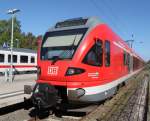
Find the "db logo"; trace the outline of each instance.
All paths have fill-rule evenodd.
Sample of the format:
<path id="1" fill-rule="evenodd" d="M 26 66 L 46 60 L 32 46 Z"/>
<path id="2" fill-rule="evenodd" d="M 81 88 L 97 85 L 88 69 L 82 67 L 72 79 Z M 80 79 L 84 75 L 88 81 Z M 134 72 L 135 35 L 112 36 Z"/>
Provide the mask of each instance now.
<path id="1" fill-rule="evenodd" d="M 48 74 L 51 75 L 57 75 L 58 73 L 58 67 L 48 67 Z"/>

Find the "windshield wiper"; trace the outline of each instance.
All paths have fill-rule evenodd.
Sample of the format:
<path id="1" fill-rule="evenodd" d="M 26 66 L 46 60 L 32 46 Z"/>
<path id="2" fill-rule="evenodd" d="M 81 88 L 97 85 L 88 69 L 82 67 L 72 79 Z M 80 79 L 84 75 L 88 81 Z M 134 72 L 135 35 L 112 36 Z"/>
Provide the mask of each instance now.
<path id="1" fill-rule="evenodd" d="M 59 56 L 53 56 L 52 59 L 52 63 L 51 64 L 53 65 L 60 59 Z"/>
<path id="2" fill-rule="evenodd" d="M 65 53 L 67 53 L 67 51 L 65 50 L 62 52 L 57 56 L 53 56 L 52 59 L 52 65 L 53 65 L 59 60 L 63 58 L 59 58 Z M 75 49 L 74 48 L 74 45 L 77 35 L 75 35 L 73 42 L 71 46 L 71 50 Z"/>
<path id="3" fill-rule="evenodd" d="M 77 35 L 77 33 L 74 38 L 73 42 L 71 46 L 72 46 L 72 51 L 74 49 L 74 45 Z"/>

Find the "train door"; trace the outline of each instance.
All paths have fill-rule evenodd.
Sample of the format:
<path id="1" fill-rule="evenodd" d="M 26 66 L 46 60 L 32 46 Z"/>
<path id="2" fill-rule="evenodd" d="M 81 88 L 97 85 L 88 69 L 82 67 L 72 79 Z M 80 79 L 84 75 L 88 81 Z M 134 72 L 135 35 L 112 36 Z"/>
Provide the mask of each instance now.
<path id="1" fill-rule="evenodd" d="M 134 56 L 130 55 L 130 64 L 129 62 L 130 68 L 130 72 L 133 72 L 133 57 Z"/>
<path id="2" fill-rule="evenodd" d="M 128 52 L 127 56 L 128 62 L 128 71 L 130 74 L 133 70 L 133 56 L 131 56 Z"/>
<path id="3" fill-rule="evenodd" d="M 103 70 L 104 74 L 104 80 L 110 80 L 108 79 L 112 78 L 113 74 L 112 72 L 113 72 L 111 65 L 111 45 L 109 40 L 105 40 L 104 43 L 104 66 Z"/>

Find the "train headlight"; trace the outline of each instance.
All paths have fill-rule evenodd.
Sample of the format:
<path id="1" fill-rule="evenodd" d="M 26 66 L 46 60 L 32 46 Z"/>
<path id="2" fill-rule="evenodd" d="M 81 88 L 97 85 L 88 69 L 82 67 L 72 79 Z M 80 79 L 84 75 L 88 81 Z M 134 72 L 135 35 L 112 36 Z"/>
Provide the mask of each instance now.
<path id="1" fill-rule="evenodd" d="M 76 88 L 77 96 L 79 98 L 85 95 L 85 90 L 81 88 L 78 88 L 77 90 Z"/>
<path id="2" fill-rule="evenodd" d="M 66 76 L 69 76 L 83 73 L 85 72 L 85 70 L 80 68 L 69 67 L 66 73 Z"/>

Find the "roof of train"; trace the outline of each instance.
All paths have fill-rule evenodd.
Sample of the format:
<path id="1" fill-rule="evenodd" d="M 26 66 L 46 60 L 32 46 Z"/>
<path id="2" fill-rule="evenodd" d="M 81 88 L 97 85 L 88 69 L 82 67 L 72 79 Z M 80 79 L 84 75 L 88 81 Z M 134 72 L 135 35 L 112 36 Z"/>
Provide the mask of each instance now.
<path id="1" fill-rule="evenodd" d="M 99 19 L 97 18 L 99 17 L 81 17 L 77 18 L 69 19 L 63 21 L 57 22 L 54 27 L 49 28 L 48 32 L 51 31 L 56 31 L 69 29 L 84 28 L 91 28 L 99 24 L 103 24 L 104 22 Z"/>
<path id="2" fill-rule="evenodd" d="M 19 52 L 30 53 L 37 53 L 37 51 L 35 50 L 23 48 L 13 48 L 14 53 L 15 52 Z M 5 51 L 10 51 L 10 48 L 6 48 L 0 47 L 0 50 Z"/>
<path id="3" fill-rule="evenodd" d="M 81 18 L 66 19 L 68 20 L 61 21 L 56 23 L 55 26 L 51 27 L 48 31 L 48 32 L 55 31 L 65 30 L 70 29 L 85 28 L 92 28 L 96 26 L 96 25 L 105 24 L 104 22 L 99 19 L 97 18 L 99 17 L 79 17 Z M 121 41 L 122 41 L 122 43 L 125 47 L 126 49 L 130 51 L 133 55 L 142 60 L 144 60 L 136 53 L 135 52 L 135 51 L 128 46 L 127 43 L 116 34 L 120 39 L 118 40 Z M 112 31 L 113 33 L 113 30 Z"/>

